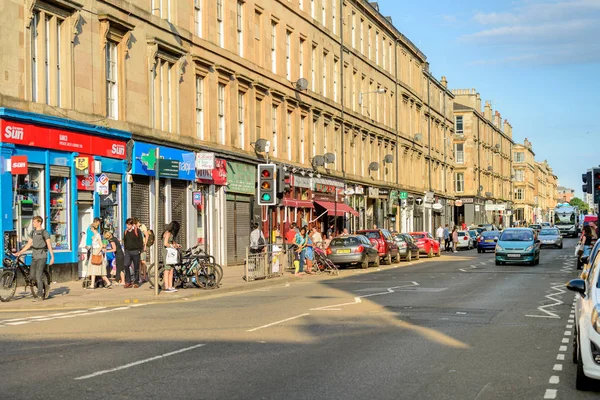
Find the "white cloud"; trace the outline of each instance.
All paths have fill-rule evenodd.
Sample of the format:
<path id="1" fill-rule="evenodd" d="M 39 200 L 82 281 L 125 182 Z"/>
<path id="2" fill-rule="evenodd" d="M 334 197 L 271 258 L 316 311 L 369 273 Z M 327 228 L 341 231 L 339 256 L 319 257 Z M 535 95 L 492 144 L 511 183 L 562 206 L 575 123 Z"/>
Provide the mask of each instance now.
<path id="1" fill-rule="evenodd" d="M 597 41 L 600 36 L 600 0 L 538 0 L 534 2 L 523 3 L 506 12 L 474 13 L 473 20 L 480 30 L 461 36 L 460 42 L 481 46 L 487 49 L 493 49 L 496 54 L 501 53 L 504 57 L 487 59 L 475 61 L 474 64 L 483 65 L 513 63 L 555 64 L 560 63 L 591 63 L 600 61 L 600 46 Z"/>

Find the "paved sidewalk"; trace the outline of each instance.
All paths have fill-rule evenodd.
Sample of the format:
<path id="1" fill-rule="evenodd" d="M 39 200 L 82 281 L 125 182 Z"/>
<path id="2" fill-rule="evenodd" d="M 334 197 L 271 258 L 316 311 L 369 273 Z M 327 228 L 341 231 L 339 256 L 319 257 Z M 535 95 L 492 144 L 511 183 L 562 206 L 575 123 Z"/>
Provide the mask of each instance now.
<path id="1" fill-rule="evenodd" d="M 93 290 L 83 289 L 82 284 L 83 280 L 58 283 L 51 283 L 50 297 L 46 300 L 34 302 L 30 291 L 25 291 L 23 286 L 18 287 L 14 298 L 10 302 L 0 303 L 0 312 L 33 310 L 59 308 L 80 308 L 100 306 L 113 306 L 156 302 L 181 301 L 192 297 L 211 296 L 229 292 L 249 290 L 271 285 L 283 284 L 296 279 L 292 274 L 284 274 L 283 276 L 249 282 L 243 281 L 244 271 L 244 265 L 224 267 L 224 275 L 219 289 L 206 290 L 193 287 L 189 285 L 187 289 L 180 289 L 175 293 L 160 292 L 157 297 L 154 290 L 149 283 L 145 283 L 136 289 L 113 285 L 113 289 L 98 288 Z"/>

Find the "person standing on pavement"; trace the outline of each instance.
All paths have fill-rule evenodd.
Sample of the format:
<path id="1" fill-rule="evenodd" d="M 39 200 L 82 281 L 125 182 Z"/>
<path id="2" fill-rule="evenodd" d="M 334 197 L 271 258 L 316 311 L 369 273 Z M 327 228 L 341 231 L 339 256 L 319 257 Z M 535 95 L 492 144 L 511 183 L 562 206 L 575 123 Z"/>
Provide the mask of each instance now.
<path id="1" fill-rule="evenodd" d="M 439 242 L 440 246 L 441 249 L 442 245 L 444 237 L 444 228 L 440 225 L 436 231 L 436 237 Z"/>
<path id="2" fill-rule="evenodd" d="M 125 256 L 120 242 L 112 233 L 110 230 L 104 233 L 105 238 L 109 243 L 111 248 L 106 250 L 106 253 L 114 253 L 115 264 L 116 266 L 115 281 L 117 285 L 125 285 L 124 260 Z"/>
<path id="3" fill-rule="evenodd" d="M 180 229 L 180 224 L 176 221 L 172 221 L 165 229 L 162 236 L 163 244 L 163 260 L 165 261 L 164 268 L 164 284 L 165 292 L 178 292 L 173 286 L 173 264 L 166 264 L 167 254 L 169 248 L 174 249 L 179 249 L 182 247 L 175 240 Z"/>
<path id="4" fill-rule="evenodd" d="M 54 252 L 51 245 L 50 235 L 43 227 L 43 220 L 39 215 L 32 218 L 32 224 L 34 229 L 29 239 L 25 245 L 20 251 L 15 254 L 19 257 L 30 248 L 33 248 L 32 253 L 32 260 L 30 268 L 30 273 L 36 282 L 38 290 L 37 294 L 37 298 L 34 298 L 33 301 L 44 300 L 43 276 L 43 272 L 46 266 L 48 259 L 48 253 L 50 253 L 50 260 L 47 264 L 50 266 L 54 264 Z"/>
<path id="5" fill-rule="evenodd" d="M 295 243 L 297 246 L 296 253 L 298 253 L 299 260 L 298 269 L 296 269 L 295 274 L 297 276 L 304 274 L 304 266 L 306 259 L 306 251 L 307 241 L 306 228 L 300 228 L 300 233 L 296 234 Z"/>
<path id="6" fill-rule="evenodd" d="M 91 256 L 89 260 L 88 268 L 88 272 L 87 272 L 90 277 L 90 284 L 87 289 L 91 290 L 95 289 L 96 276 L 100 276 L 104 282 L 105 286 L 104 287 L 111 290 L 112 286 L 110 281 L 106 275 L 106 264 L 105 266 L 106 259 L 102 256 L 102 261 L 100 264 L 96 264 L 92 263 L 93 257 L 98 255 L 103 256 L 104 248 L 102 237 L 98 231 L 98 228 L 93 225 L 89 228 L 92 234 L 92 241 Z"/>
<path id="7" fill-rule="evenodd" d="M 144 244 L 142 252 L 140 254 L 140 274 L 141 282 L 145 282 L 148 280 L 147 271 L 147 264 L 146 262 L 148 258 L 148 247 L 147 243 L 150 235 L 150 231 L 145 224 L 142 224 L 138 219 L 134 217 L 133 219 L 136 226 L 143 234 L 143 244 Z"/>
<path id="8" fill-rule="evenodd" d="M 450 232 L 448 226 L 448 224 L 446 224 L 443 231 L 444 241 L 445 241 L 444 246 L 444 251 L 447 252 L 449 251 L 450 247 Z"/>
<path id="9" fill-rule="evenodd" d="M 260 228 L 258 223 L 253 223 L 253 230 L 250 235 L 250 250 L 249 248 L 251 254 L 256 254 L 264 252 L 266 242 L 265 237 L 263 233 Z"/>
<path id="10" fill-rule="evenodd" d="M 133 218 L 128 218 L 126 221 L 127 228 L 124 233 L 123 240 L 125 259 L 124 265 L 125 269 L 125 277 L 126 281 L 125 288 L 138 288 L 139 286 L 140 259 L 140 255 L 144 248 L 143 233 L 137 228 Z M 133 280 L 131 275 L 130 266 L 133 263 Z"/>
<path id="11" fill-rule="evenodd" d="M 87 257 L 86 259 L 88 263 L 91 256 L 91 252 L 93 239 L 93 235 L 92 228 L 99 229 L 101 223 L 101 219 L 96 217 L 93 220 L 89 227 L 87 228 L 85 246 L 87 250 Z"/>
<path id="12" fill-rule="evenodd" d="M 454 225 L 451 236 L 452 238 L 452 248 L 454 253 L 458 252 L 457 251 L 458 236 L 457 227 L 455 226 Z"/>

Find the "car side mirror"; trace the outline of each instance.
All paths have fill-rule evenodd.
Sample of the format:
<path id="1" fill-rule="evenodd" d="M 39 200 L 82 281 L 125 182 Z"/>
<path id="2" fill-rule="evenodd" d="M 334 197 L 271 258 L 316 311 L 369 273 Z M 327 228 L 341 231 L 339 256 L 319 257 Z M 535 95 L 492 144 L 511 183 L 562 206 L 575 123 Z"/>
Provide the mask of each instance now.
<path id="1" fill-rule="evenodd" d="M 567 283 L 566 287 L 570 290 L 579 293 L 584 299 L 585 297 L 586 285 L 585 280 L 581 279 L 572 279 Z"/>

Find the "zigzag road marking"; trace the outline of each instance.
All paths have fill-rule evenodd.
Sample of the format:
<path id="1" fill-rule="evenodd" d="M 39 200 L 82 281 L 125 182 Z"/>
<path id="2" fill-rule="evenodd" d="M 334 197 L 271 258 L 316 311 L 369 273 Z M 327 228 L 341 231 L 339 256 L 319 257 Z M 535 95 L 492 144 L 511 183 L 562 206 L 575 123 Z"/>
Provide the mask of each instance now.
<path id="1" fill-rule="evenodd" d="M 551 311 L 547 310 L 547 308 L 551 308 L 565 303 L 560 300 L 554 297 L 556 296 L 560 296 L 566 292 L 564 288 L 564 283 L 551 283 L 551 287 L 555 292 L 544 296 L 548 299 L 553 303 L 540 306 L 537 309 L 546 315 L 526 315 L 526 317 L 549 318 L 560 319 L 559 315 Z"/>
<path id="2" fill-rule="evenodd" d="M 362 302 L 361 298 L 365 298 L 395 293 L 395 291 L 400 289 L 419 286 L 417 282 L 413 281 L 408 283 L 410 284 L 396 286 L 385 289 L 385 291 L 376 293 L 367 294 L 359 296 L 354 297 L 354 301 L 345 303 L 326 306 L 315 308 L 310 309 L 310 311 L 331 311 L 335 309 L 340 309 L 340 307 L 358 304 Z"/>

